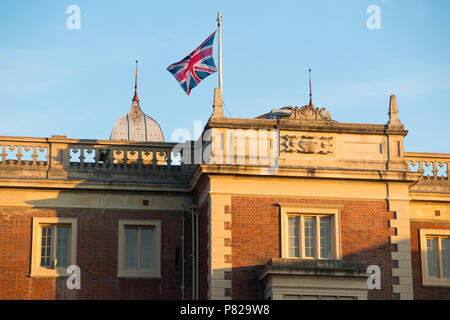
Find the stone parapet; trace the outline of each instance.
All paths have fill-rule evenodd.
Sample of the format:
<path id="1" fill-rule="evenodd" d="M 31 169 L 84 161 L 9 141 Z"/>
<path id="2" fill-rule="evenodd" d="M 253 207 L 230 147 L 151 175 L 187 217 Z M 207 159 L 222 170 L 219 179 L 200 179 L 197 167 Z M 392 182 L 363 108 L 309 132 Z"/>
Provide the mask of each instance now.
<path id="1" fill-rule="evenodd" d="M 185 164 L 181 161 L 181 150 L 174 152 L 176 143 L 154 142 L 147 143 L 103 140 L 69 139 L 64 136 L 55 136 L 50 138 L 0 137 L 0 178 L 13 178 L 18 179 L 37 178 L 41 179 L 78 180 L 104 182 L 127 182 L 160 183 L 180 185 L 187 185 L 191 179 L 195 165 Z"/>

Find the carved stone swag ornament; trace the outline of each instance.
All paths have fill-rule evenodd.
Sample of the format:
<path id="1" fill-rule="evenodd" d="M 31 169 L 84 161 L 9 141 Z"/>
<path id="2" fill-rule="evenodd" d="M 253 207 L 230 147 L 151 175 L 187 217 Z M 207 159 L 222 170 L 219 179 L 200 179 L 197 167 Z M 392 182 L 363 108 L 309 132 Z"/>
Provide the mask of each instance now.
<path id="1" fill-rule="evenodd" d="M 284 135 L 285 143 L 285 152 L 292 153 L 297 152 L 295 153 L 318 154 L 328 154 L 334 152 L 332 151 L 333 143 L 332 145 L 333 137 L 325 137 L 307 136 L 303 135 L 299 136 L 295 135 Z"/>
<path id="2" fill-rule="evenodd" d="M 327 121 L 331 120 L 331 114 L 324 108 L 315 108 L 314 106 L 306 105 L 302 107 L 296 107 L 288 106 L 286 109 L 291 110 L 291 114 L 287 118 L 287 119 L 310 120 L 322 120 Z"/>

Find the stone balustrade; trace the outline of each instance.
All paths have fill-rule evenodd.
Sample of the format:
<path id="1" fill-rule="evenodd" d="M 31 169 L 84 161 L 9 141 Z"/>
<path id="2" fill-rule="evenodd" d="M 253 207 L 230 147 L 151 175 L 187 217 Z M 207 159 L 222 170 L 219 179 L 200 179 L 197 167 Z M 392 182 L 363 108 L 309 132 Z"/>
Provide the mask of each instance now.
<path id="1" fill-rule="evenodd" d="M 425 179 L 430 179 L 434 180 L 441 179 L 448 179 L 450 171 L 450 154 L 428 153 L 405 153 L 405 159 L 407 162 L 411 171 L 414 172 L 418 172 L 422 173 Z"/>
<path id="2" fill-rule="evenodd" d="M 53 136 L 48 138 L 0 137 L 0 178 L 54 178 L 115 181 L 152 181 L 159 182 L 163 181 L 180 184 L 185 183 L 191 178 L 195 165 L 184 163 L 182 159 L 182 150 L 176 150 L 176 143 L 152 142 L 147 143 L 109 140 L 68 139 L 64 136 Z M 450 169 L 450 154 L 420 153 L 405 153 L 405 160 L 408 164 L 411 172 L 420 172 L 427 184 L 442 183 L 448 184 Z M 195 146 L 188 143 L 187 151 Z M 188 159 L 193 163 L 191 156 L 187 154 Z"/>
<path id="3" fill-rule="evenodd" d="M 7 167 L 16 167 L 47 168 L 49 164 L 48 158 L 49 144 L 36 141 L 18 141 L 3 139 L 0 142 L 0 166 L 4 168 Z"/>
<path id="4" fill-rule="evenodd" d="M 143 143 L 137 142 L 102 140 L 87 140 L 69 139 L 64 136 L 54 136 L 50 138 L 0 137 L 0 177 L 17 178 L 35 177 L 40 178 L 70 178 L 91 180 L 136 181 L 162 181 L 180 183 L 188 181 L 193 171 L 194 166 L 182 162 L 180 150 L 174 152 L 175 143 L 155 142 Z"/>

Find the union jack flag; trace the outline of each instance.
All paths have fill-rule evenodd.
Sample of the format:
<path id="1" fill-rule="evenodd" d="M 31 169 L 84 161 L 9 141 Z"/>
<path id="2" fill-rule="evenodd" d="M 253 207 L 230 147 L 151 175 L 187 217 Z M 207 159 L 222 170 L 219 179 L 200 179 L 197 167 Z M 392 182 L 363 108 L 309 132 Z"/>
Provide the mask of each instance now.
<path id="1" fill-rule="evenodd" d="M 169 66 L 167 69 L 173 75 L 185 92 L 189 95 L 192 88 L 196 87 L 200 82 L 202 80 L 211 74 L 217 71 L 213 58 L 213 44 L 216 31 L 208 37 L 201 45 L 182 60 Z"/>

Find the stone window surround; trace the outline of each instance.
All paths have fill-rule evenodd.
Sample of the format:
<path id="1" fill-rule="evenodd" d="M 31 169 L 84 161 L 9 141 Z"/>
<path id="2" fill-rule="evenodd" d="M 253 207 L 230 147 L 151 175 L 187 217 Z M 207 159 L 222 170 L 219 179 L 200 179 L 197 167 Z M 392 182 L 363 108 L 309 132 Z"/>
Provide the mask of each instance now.
<path id="1" fill-rule="evenodd" d="M 293 258 L 289 257 L 288 244 L 288 217 L 291 215 L 321 215 L 332 216 L 333 231 L 332 234 L 332 255 L 331 259 L 342 259 L 340 220 L 342 205 L 336 204 L 299 203 L 281 202 L 277 204 L 280 206 L 281 237 L 281 258 L 298 259 L 301 258 Z"/>
<path id="2" fill-rule="evenodd" d="M 157 220 L 148 220 L 126 219 L 119 219 L 118 248 L 118 261 L 117 278 L 161 278 L 161 221 Z M 124 268 L 125 252 L 125 226 L 152 226 L 154 229 L 153 237 L 154 255 L 154 268 L 146 270 L 128 270 Z"/>
<path id="3" fill-rule="evenodd" d="M 41 278 L 50 278 L 70 276 L 71 274 L 66 272 L 66 267 L 51 269 L 40 266 L 41 248 L 41 244 L 42 230 L 41 225 L 60 225 L 62 224 L 71 226 L 70 227 L 68 266 L 72 265 L 76 265 L 77 247 L 77 218 L 46 217 L 32 217 L 32 249 L 31 270 L 30 277 Z"/>
<path id="4" fill-rule="evenodd" d="M 439 287 L 450 287 L 450 278 L 433 278 L 428 276 L 427 255 L 427 242 L 426 240 L 427 236 L 450 236 L 450 230 L 446 229 L 420 229 L 420 247 L 422 271 L 422 286 Z"/>

